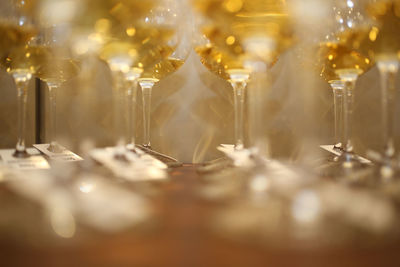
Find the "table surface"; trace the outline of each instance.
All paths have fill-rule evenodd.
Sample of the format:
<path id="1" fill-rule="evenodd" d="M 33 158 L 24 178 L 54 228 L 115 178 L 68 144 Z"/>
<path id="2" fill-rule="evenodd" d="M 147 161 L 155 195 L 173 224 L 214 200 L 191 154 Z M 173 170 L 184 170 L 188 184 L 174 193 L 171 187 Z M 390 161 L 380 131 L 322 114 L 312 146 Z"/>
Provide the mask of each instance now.
<path id="1" fill-rule="evenodd" d="M 211 267 L 231 266 L 255 267 L 262 266 L 364 266 L 400 266 L 400 245 L 397 241 L 380 246 L 375 246 L 367 248 L 355 247 L 323 249 L 295 249 L 273 248 L 256 243 L 240 241 L 222 237 L 215 234 L 207 227 L 208 216 L 213 204 L 206 201 L 196 196 L 195 191 L 201 182 L 194 166 L 188 164 L 171 171 L 171 179 L 162 185 L 161 194 L 157 194 L 153 199 L 158 219 L 157 223 L 151 226 L 116 234 L 92 233 L 84 238 L 79 237 L 79 232 L 75 237 L 54 243 L 44 242 L 40 240 L 23 241 L 6 237 L 0 235 L 0 266 L 145 266 L 172 266 L 192 267 L 203 266 Z M 4 193 L 4 186 L 0 186 L 0 194 Z"/>

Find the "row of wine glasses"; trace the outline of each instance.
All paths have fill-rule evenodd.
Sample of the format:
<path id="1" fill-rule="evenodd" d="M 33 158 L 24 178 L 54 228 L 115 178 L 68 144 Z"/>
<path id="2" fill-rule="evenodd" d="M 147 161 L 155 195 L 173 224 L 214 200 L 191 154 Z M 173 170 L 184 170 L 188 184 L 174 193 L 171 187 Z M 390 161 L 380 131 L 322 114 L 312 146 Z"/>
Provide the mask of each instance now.
<path id="1" fill-rule="evenodd" d="M 86 0 L 76 4 L 75 10 L 80 10 L 69 22 L 72 29 L 72 46 L 74 51 L 81 56 L 93 54 L 98 56 L 107 63 L 111 71 L 113 79 L 114 105 L 114 122 L 117 135 L 117 157 L 123 154 L 126 146 L 134 150 L 135 144 L 133 126 L 134 127 L 136 90 L 138 83 L 142 89 L 143 105 L 144 139 L 142 148 L 148 152 L 152 152 L 150 142 L 150 129 L 151 95 L 153 86 L 161 79 L 180 68 L 186 59 L 190 51 L 190 39 L 187 28 L 190 23 L 185 23 L 185 18 L 182 2 L 169 0 L 139 1 L 94 1 Z M 82 16 L 86 12 L 92 15 L 88 17 Z"/>
<path id="2" fill-rule="evenodd" d="M 14 157 L 23 158 L 29 157 L 25 145 L 25 124 L 26 116 L 27 88 L 29 83 L 33 76 L 35 76 L 46 82 L 49 89 L 50 117 L 49 138 L 51 143 L 47 150 L 60 153 L 61 149 L 55 140 L 56 126 L 56 98 L 57 90 L 63 83 L 77 75 L 79 71 L 79 62 L 72 57 L 71 53 L 65 46 L 66 42 L 62 29 L 48 25 L 39 28 L 39 23 L 35 18 L 34 6 L 22 0 L 20 1 L 7 1 L 3 3 L 2 13 L 1 32 L 3 37 L 1 51 L 1 64 L 13 77 L 17 86 L 18 106 L 18 140 Z"/>
<path id="3" fill-rule="evenodd" d="M 117 135 L 118 154 L 122 154 L 127 144 L 134 148 L 134 135 L 133 131 L 135 107 L 136 89 L 138 82 L 143 92 L 144 138 L 143 147 L 150 151 L 150 131 L 151 91 L 154 84 L 164 77 L 180 68 L 190 52 L 190 23 L 184 23 L 184 13 L 180 1 L 164 0 L 141 1 L 113 0 L 91 1 L 50 1 L 44 0 L 31 3 L 20 1 L 6 1 L 3 8 L 1 33 L 6 36 L 1 42 L 2 64 L 14 78 L 18 88 L 19 136 L 15 157 L 28 157 L 24 143 L 27 89 L 28 82 L 34 75 L 47 83 L 49 90 L 50 114 L 50 123 L 49 132 L 51 143 L 48 150 L 54 153 L 62 151 L 55 141 L 56 125 L 56 98 L 57 90 L 64 82 L 79 74 L 80 62 L 91 56 L 96 56 L 107 63 L 112 73 L 115 103 L 114 122 Z"/>
<path id="4" fill-rule="evenodd" d="M 380 153 L 368 152 L 369 158 L 375 162 L 380 176 L 392 177 L 397 171 L 398 167 L 394 143 L 394 136 L 396 97 L 395 79 L 397 74 L 400 48 L 398 44 L 396 26 L 400 21 L 399 9 L 400 3 L 394 0 L 365 0 L 355 1 L 335 0 L 325 4 L 328 8 L 328 24 L 320 33 L 309 36 L 315 53 L 312 55 L 313 67 L 330 86 L 334 96 L 334 112 L 335 136 L 333 149 L 339 156 L 331 157 L 329 167 L 333 167 L 334 175 L 341 175 L 371 166 L 369 162 L 354 151 L 353 133 L 355 89 L 358 78 L 376 65 L 381 77 L 382 138 L 384 145 Z M 197 12 L 201 14 L 197 27 L 195 49 L 204 65 L 212 72 L 231 83 L 234 90 L 235 128 L 235 148 L 237 151 L 256 145 L 260 150 L 265 144 L 265 134 L 261 129 L 262 89 L 268 87 L 267 71 L 285 50 L 297 42 L 293 29 L 296 23 L 291 18 L 292 2 L 282 1 L 225 1 L 200 0 L 194 1 Z M 245 89 L 250 86 L 248 104 L 251 143 L 243 145 L 243 117 Z M 308 46 L 311 42 L 305 42 Z M 304 4 L 305 8 L 310 7 Z"/>
<path id="5" fill-rule="evenodd" d="M 354 103 L 356 82 L 359 76 L 363 74 L 376 65 L 381 75 L 382 138 L 384 145 L 381 152 L 381 156 L 372 157 L 379 162 L 381 176 L 392 176 L 396 170 L 394 141 L 395 109 L 396 97 L 394 79 L 398 69 L 398 53 L 400 49 L 396 38 L 397 30 L 393 25 L 400 23 L 400 18 L 397 12 L 399 1 L 385 1 L 373 0 L 371 1 L 335 1 L 332 11 L 333 28 L 323 36 L 319 44 L 319 65 L 321 69 L 321 76 L 330 83 L 334 91 L 335 98 L 336 146 L 342 153 L 338 160 L 340 166 L 349 169 L 357 169 L 362 166 L 360 159 L 353 150 L 352 132 Z M 342 119 L 344 123 L 339 123 Z"/>
<path id="6" fill-rule="evenodd" d="M 334 96 L 335 136 L 334 151 L 339 153 L 338 157 L 330 158 L 334 171 L 329 175 L 344 177 L 344 183 L 332 183 L 322 179 L 307 170 L 287 165 L 271 160 L 261 161 L 266 167 L 224 169 L 216 174 L 212 174 L 206 177 L 207 184 L 203 194 L 209 199 L 224 199 L 224 203 L 216 213 L 216 231 L 234 238 L 260 239 L 276 244 L 276 240 L 284 240 L 285 247 L 289 242 L 285 238 L 298 239 L 303 246 L 309 239 L 324 240 L 333 240 L 340 236 L 352 225 L 370 231 L 366 217 L 379 213 L 391 214 L 386 222 L 392 221 L 378 231 L 381 236 L 385 233 L 391 235 L 396 231 L 392 220 L 396 217 L 394 208 L 379 187 L 363 192 L 351 187 L 342 186 L 358 175 L 371 174 L 364 171 L 370 167 L 355 151 L 353 146 L 354 100 L 358 93 L 356 83 L 358 79 L 376 65 L 381 74 L 382 86 L 382 137 L 384 144 L 380 156 L 375 157 L 380 175 L 394 177 L 398 168 L 398 160 L 395 156 L 394 135 L 396 92 L 394 81 L 397 73 L 400 49 L 398 39 L 398 24 L 400 20 L 400 2 L 396 0 L 334 0 L 321 2 L 327 6 L 326 27 L 321 30 L 321 35 L 312 36 L 313 29 L 309 29 L 313 54 L 303 55 L 312 58 L 312 67 L 332 88 Z M 239 56 L 234 57 L 234 63 L 239 63 L 239 70 L 248 67 L 250 80 L 245 80 L 249 88 L 250 104 L 250 116 L 253 122 L 262 123 L 256 116 L 261 116 L 258 103 L 258 88 L 267 87 L 267 83 L 261 83 L 266 75 L 267 66 L 273 62 L 271 55 L 276 57 L 286 48 L 296 42 L 291 22 L 284 23 L 281 15 L 279 23 L 271 18 L 280 13 L 272 7 L 285 7 L 290 22 L 290 5 L 295 1 L 250 1 L 240 0 L 234 1 L 198 0 L 198 9 L 206 17 L 202 31 L 206 37 L 206 48 L 197 50 L 201 56 L 205 51 L 208 58 L 203 57 L 203 63 L 213 72 L 223 77 L 227 77 L 229 64 L 223 51 L 232 52 L 225 47 L 231 47 L 235 51 L 247 51 L 251 55 L 242 62 L 238 61 Z M 353 221 L 338 232 L 341 223 L 334 222 L 335 227 L 329 227 L 333 217 Z M 315 8 L 315 13 L 320 11 L 312 5 L 319 1 L 297 1 L 302 8 Z M 372 203 L 379 203 L 377 199 L 371 199 L 376 196 L 383 197 L 386 207 L 380 206 L 372 212 Z M 264 142 L 255 124 L 255 131 L 256 143 L 249 144 L 259 146 Z M 263 26 L 267 29 L 262 33 L 250 30 Z M 283 217 L 291 213 L 294 223 Z M 328 220 L 321 223 L 321 214 L 327 215 Z M 268 29 L 272 24 L 275 34 L 268 34 Z M 275 241 L 272 236 L 282 229 Z M 361 212 L 360 206 L 369 207 Z M 360 213 L 365 213 L 358 219 L 354 220 Z M 354 228 L 345 233 L 356 232 Z M 282 204 L 271 204 L 277 200 Z M 373 176 L 375 181 L 382 177 Z M 261 214 L 268 214 L 263 220 Z M 289 232 L 299 230 L 298 234 Z M 356 206 L 357 210 L 348 211 Z M 266 11 L 275 11 L 271 15 Z M 337 204 L 346 199 L 342 205 Z M 372 121 L 371 127 L 376 127 Z M 216 45 L 219 51 L 214 50 Z M 314 185 L 320 188 L 315 190 Z"/>
<path id="7" fill-rule="evenodd" d="M 295 23 L 291 15 L 292 2 L 281 0 L 232 0 L 228 1 L 208 0 L 192 1 L 196 13 L 195 34 L 192 34 L 191 18 L 184 3 L 176 0 L 113 0 L 55 1 L 45 0 L 30 2 L 18 0 L 6 2 L 1 14 L 0 30 L 3 36 L 0 44 L 2 66 L 14 77 L 18 89 L 19 109 L 19 136 L 15 156 L 27 157 L 24 141 L 27 84 L 34 75 L 48 84 L 50 100 L 50 152 L 57 152 L 61 150 L 56 141 L 56 93 L 61 85 L 79 74 L 80 64 L 88 57 L 94 56 L 106 62 L 112 74 L 114 98 L 114 119 L 117 145 L 116 156 L 122 156 L 126 148 L 135 149 L 134 126 L 136 95 L 138 86 L 142 90 L 144 135 L 142 149 L 167 160 L 172 158 L 152 151 L 150 137 L 151 96 L 154 85 L 169 74 L 178 70 L 183 64 L 191 51 L 192 43 L 204 66 L 231 84 L 234 92 L 235 128 L 235 151 L 255 146 L 262 150 L 269 145 L 262 128 L 263 95 L 268 87 L 267 72 L 285 51 L 296 44 Z M 316 52 L 315 64 L 322 77 L 331 85 L 334 94 L 335 118 L 335 147 L 341 154 L 336 160 L 340 168 L 354 169 L 361 166 L 359 156 L 354 153 L 352 138 L 353 112 L 356 82 L 359 76 L 364 74 L 376 64 L 381 74 L 382 84 L 382 116 L 384 147 L 377 161 L 392 173 L 395 167 L 394 130 L 395 91 L 394 78 L 398 69 L 398 52 L 396 31 L 392 26 L 398 24 L 398 0 L 374 0 L 352 1 L 337 0 L 328 3 L 332 8 L 330 19 L 332 23 L 314 43 Z M 249 115 L 250 141 L 246 144 L 244 136 L 244 113 L 246 101 Z"/>

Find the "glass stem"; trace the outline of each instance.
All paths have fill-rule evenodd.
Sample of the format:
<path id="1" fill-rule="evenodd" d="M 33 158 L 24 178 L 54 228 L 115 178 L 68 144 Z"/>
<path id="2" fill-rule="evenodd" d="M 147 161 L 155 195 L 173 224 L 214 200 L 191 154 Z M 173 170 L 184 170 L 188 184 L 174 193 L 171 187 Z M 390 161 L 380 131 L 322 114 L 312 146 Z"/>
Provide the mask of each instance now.
<path id="1" fill-rule="evenodd" d="M 244 114 L 245 96 L 247 83 L 249 76 L 249 74 L 243 70 L 229 70 L 230 78 L 230 82 L 233 89 L 234 97 L 234 114 L 235 120 L 234 124 L 235 142 L 235 149 L 239 150 L 244 148 Z"/>
<path id="2" fill-rule="evenodd" d="M 334 123 L 335 139 L 335 143 L 334 148 L 338 149 L 342 149 L 343 135 L 343 130 L 342 132 L 343 124 L 343 120 L 342 122 L 343 114 L 343 91 L 344 85 L 342 81 L 337 81 L 330 83 L 330 84 L 333 90 L 334 102 Z"/>
<path id="3" fill-rule="evenodd" d="M 246 86 L 246 82 L 241 81 L 239 82 L 235 81 L 237 82 L 232 81 L 231 83 L 233 88 L 234 96 L 234 106 L 235 126 L 234 124 L 235 130 L 235 148 L 239 150 L 243 149 L 244 143 L 244 128 L 243 123 L 244 113 L 245 91 Z"/>
<path id="4" fill-rule="evenodd" d="M 56 153 L 59 151 L 57 141 L 56 143 L 57 121 L 57 108 L 56 110 L 57 102 L 57 92 L 60 85 L 59 83 L 48 82 L 47 85 L 48 85 L 49 93 L 49 103 L 50 107 L 49 114 L 50 120 L 49 135 L 50 145 L 48 149 L 50 151 Z"/>
<path id="5" fill-rule="evenodd" d="M 150 126 L 151 104 L 151 99 L 152 91 L 153 87 L 158 80 L 152 79 L 140 79 L 139 82 L 142 91 L 143 111 L 143 123 L 144 127 L 142 128 L 144 129 L 143 136 L 143 146 L 150 148 L 151 148 L 150 135 Z"/>
<path id="6" fill-rule="evenodd" d="M 135 81 L 128 81 L 129 86 L 126 93 L 127 93 L 126 100 L 127 98 L 127 129 L 128 145 L 134 147 L 135 143 L 135 139 L 136 113 L 137 91 L 137 80 L 133 80 Z"/>
<path id="7" fill-rule="evenodd" d="M 18 138 L 16 146 L 16 150 L 13 157 L 21 158 L 28 157 L 29 155 L 26 150 L 25 143 L 26 124 L 27 106 L 28 84 L 31 78 L 31 74 L 27 74 L 23 75 L 19 74 L 14 74 L 13 76 L 16 84 L 17 90 L 17 98 L 18 120 Z"/>
<path id="8" fill-rule="evenodd" d="M 385 160 L 391 160 L 395 154 L 394 139 L 394 130 L 396 98 L 395 81 L 399 66 L 399 62 L 395 59 L 396 60 L 386 60 L 378 61 L 377 65 L 380 72 L 381 80 L 382 121 L 382 134 L 384 147 L 383 148 L 383 155 Z"/>
<path id="9" fill-rule="evenodd" d="M 256 61 L 249 63 L 251 64 L 252 72 L 251 83 L 249 83 L 248 95 L 249 121 L 249 137 L 251 146 L 256 147 L 261 155 L 268 157 L 270 156 L 270 150 L 268 136 L 266 133 L 265 121 L 264 120 L 265 96 L 265 92 L 269 89 L 270 85 L 268 78 L 268 73 L 267 64 L 261 61 Z"/>
<path id="10" fill-rule="evenodd" d="M 125 80 L 124 75 L 120 70 L 112 71 L 113 81 L 113 91 L 114 101 L 113 105 L 114 111 L 114 128 L 116 143 L 116 157 L 120 157 L 120 156 L 124 155 L 125 149 L 125 136 L 126 132 L 125 129 L 126 125 L 124 119 L 125 116 L 127 115 L 125 110 L 126 106 L 125 98 L 126 94 L 124 90 L 125 90 Z"/>
<path id="11" fill-rule="evenodd" d="M 340 75 L 340 77 L 344 83 L 343 99 L 344 103 L 343 126 L 343 152 L 342 157 L 345 162 L 353 161 L 354 156 L 353 151 L 352 133 L 353 121 L 354 94 L 355 85 L 359 74 L 353 73 L 344 73 Z"/>

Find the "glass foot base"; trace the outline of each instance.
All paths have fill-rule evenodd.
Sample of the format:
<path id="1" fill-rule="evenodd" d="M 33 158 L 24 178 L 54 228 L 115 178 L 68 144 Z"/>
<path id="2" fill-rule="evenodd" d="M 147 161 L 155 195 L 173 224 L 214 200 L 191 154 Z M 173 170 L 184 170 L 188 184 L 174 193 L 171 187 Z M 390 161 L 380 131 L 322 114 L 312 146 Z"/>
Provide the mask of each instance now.
<path id="1" fill-rule="evenodd" d="M 400 175 L 400 160 L 392 156 L 385 155 L 375 151 L 368 151 L 368 155 L 375 164 L 376 164 L 377 168 L 377 174 L 384 180 L 389 180 L 395 177 L 399 177 Z"/>
<path id="2" fill-rule="evenodd" d="M 164 163 L 169 167 L 179 167 L 183 165 L 183 164 L 176 159 L 172 157 L 166 155 L 153 150 L 151 147 L 143 145 L 136 145 L 136 147 L 137 147 L 144 152 L 154 157 Z"/>
<path id="3" fill-rule="evenodd" d="M 230 166 L 232 166 L 232 161 L 230 158 L 226 157 L 222 157 L 203 163 L 202 166 L 201 166 L 197 168 L 197 172 L 203 174 L 208 174 L 220 171 Z"/>
<path id="4" fill-rule="evenodd" d="M 63 153 L 64 149 L 62 147 L 57 144 L 50 144 L 47 149 L 49 152 L 56 153 Z"/>
<path id="5" fill-rule="evenodd" d="M 130 162 L 126 156 L 126 155 L 118 153 L 117 152 L 114 156 L 114 159 L 121 162 L 128 163 Z"/>
<path id="6" fill-rule="evenodd" d="M 31 156 L 27 153 L 27 151 L 25 150 L 21 151 L 17 150 L 15 150 L 14 154 L 13 152 L 13 157 L 18 158 L 27 158 Z"/>
<path id="7" fill-rule="evenodd" d="M 360 161 L 347 162 L 337 161 L 333 161 L 325 164 L 321 166 L 317 169 L 317 172 L 324 177 L 335 179 L 338 179 L 344 182 L 353 183 L 363 183 L 373 174 L 373 169 L 371 165 L 358 162 Z"/>

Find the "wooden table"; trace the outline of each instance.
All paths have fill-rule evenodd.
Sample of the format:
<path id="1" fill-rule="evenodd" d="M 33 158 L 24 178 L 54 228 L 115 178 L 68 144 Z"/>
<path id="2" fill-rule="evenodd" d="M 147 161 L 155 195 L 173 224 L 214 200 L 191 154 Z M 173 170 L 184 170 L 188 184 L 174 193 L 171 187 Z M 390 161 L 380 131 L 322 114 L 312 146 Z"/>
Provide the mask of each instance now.
<path id="1" fill-rule="evenodd" d="M 201 182 L 193 165 L 185 165 L 171 171 L 172 178 L 169 182 L 162 185 L 162 193 L 155 196 L 153 201 L 156 208 L 158 221 L 150 226 L 112 235 L 97 232 L 83 233 L 78 232 L 74 238 L 68 239 L 60 239 L 56 242 L 45 242 L 39 239 L 26 241 L 0 236 L 0 266 L 8 267 L 15 266 L 108 266 L 173 267 L 220 267 L 227 266 L 231 267 L 292 266 L 350 266 L 377 266 L 381 267 L 392 266 L 400 266 L 400 243 L 392 243 L 382 246 L 364 249 L 355 247 L 343 249 L 278 249 L 270 248 L 254 243 L 247 243 L 223 238 L 214 234 L 207 226 L 209 211 L 212 205 L 196 196 L 195 191 Z M 4 186 L 0 186 L 0 194 L 5 194 Z"/>

